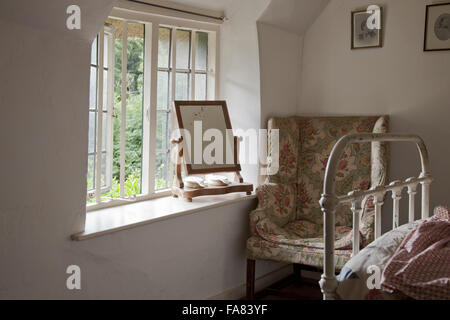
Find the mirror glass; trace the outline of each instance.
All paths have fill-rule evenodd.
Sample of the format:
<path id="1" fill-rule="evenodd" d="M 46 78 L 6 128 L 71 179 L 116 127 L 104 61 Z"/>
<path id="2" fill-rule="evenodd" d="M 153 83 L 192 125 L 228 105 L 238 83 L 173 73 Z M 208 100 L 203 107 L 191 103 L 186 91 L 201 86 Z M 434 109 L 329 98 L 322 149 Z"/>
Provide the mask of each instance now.
<path id="1" fill-rule="evenodd" d="M 175 101 L 175 108 L 180 132 L 183 137 L 184 159 L 186 169 L 188 174 L 193 174 L 234 171 L 239 170 L 234 157 L 234 143 L 231 125 L 225 101 Z"/>

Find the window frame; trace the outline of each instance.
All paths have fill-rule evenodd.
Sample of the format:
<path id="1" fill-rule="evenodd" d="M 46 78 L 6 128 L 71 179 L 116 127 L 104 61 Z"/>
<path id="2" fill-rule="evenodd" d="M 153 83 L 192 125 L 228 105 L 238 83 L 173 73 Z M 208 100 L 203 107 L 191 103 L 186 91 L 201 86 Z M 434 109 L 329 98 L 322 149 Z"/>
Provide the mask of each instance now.
<path id="1" fill-rule="evenodd" d="M 196 68 L 196 58 L 192 57 L 197 54 L 198 45 L 197 38 L 200 33 L 205 34 L 205 32 L 182 28 L 173 28 L 159 25 L 158 31 L 165 29 L 168 31 L 169 41 L 167 61 L 164 62 L 164 66 L 160 66 L 158 61 L 157 71 L 158 75 L 158 82 L 160 79 L 160 73 L 166 74 L 164 81 L 167 81 L 167 106 L 157 106 L 157 120 L 160 115 L 167 117 L 172 114 L 172 110 L 171 102 L 173 99 L 178 100 L 195 100 L 196 96 L 197 78 L 193 79 L 190 78 L 200 74 L 205 75 L 205 96 L 198 99 L 201 100 L 206 100 L 206 94 L 208 91 L 207 81 L 208 61 L 208 55 L 206 55 L 206 62 L 204 71 Z M 188 33 L 188 43 L 189 51 L 187 57 L 187 68 L 182 68 L 178 66 L 178 62 L 176 59 L 177 66 L 174 66 L 172 56 L 175 52 L 171 49 L 175 42 L 179 40 L 178 35 L 178 31 Z M 187 83 L 186 92 L 182 93 L 186 96 L 177 99 L 177 91 L 173 95 L 172 79 L 175 75 L 175 82 L 176 84 L 180 75 L 187 77 Z M 167 148 L 155 148 L 156 158 L 161 155 L 165 155 L 166 161 L 170 161 L 169 160 L 171 150 L 170 139 L 169 137 L 162 146 Z M 173 122 L 166 122 L 166 129 L 170 138 L 170 131 L 174 126 L 174 119 L 172 115 L 170 120 Z M 172 175 L 170 168 L 166 172 L 169 177 Z M 163 190 L 168 188 L 156 189 L 156 186 L 155 191 Z M 170 188 L 170 184 L 166 187 Z"/>
<path id="2" fill-rule="evenodd" d="M 92 64 L 92 58 L 91 56 L 90 68 L 96 68 L 96 87 L 95 106 L 93 107 L 89 104 L 89 115 L 92 111 L 95 115 L 94 122 L 95 122 L 94 135 L 94 149 L 91 153 L 88 149 L 88 162 L 90 157 L 94 156 L 93 188 L 87 190 L 87 198 L 92 200 L 96 198 L 97 190 L 96 186 L 98 181 L 97 178 L 98 149 L 99 135 L 98 131 L 99 125 L 99 112 L 101 108 L 102 115 L 106 115 L 106 123 L 103 123 L 103 117 L 101 123 L 102 127 L 106 125 L 105 134 L 106 132 L 105 145 L 103 147 L 103 133 L 102 131 L 101 160 L 105 154 L 105 161 L 106 165 L 105 172 L 105 185 L 100 185 L 100 195 L 109 191 L 112 185 L 112 124 L 114 87 L 113 89 L 114 80 L 109 71 L 114 70 L 114 52 L 113 48 L 114 44 L 114 27 L 105 23 L 101 32 L 96 37 L 97 44 L 96 47 L 96 63 Z M 104 38 L 105 34 L 109 36 L 108 44 L 108 62 L 105 67 L 104 56 L 100 59 L 100 52 L 105 50 L 104 46 L 105 42 Z M 109 76 L 107 78 L 108 83 L 104 84 L 104 72 L 107 71 Z M 107 91 L 106 101 L 104 101 L 104 92 L 105 87 Z M 106 107 L 98 105 L 100 100 Z M 103 99 L 99 99 L 100 93 L 103 95 Z M 100 76 L 102 76 L 101 86 L 100 85 Z M 104 66 L 100 66 L 100 60 Z M 100 46 L 101 39 L 103 40 Z"/>
<path id="3" fill-rule="evenodd" d="M 171 180 L 167 189 L 155 190 L 156 137 L 157 94 L 158 80 L 158 62 L 159 28 L 170 28 L 173 36 L 177 29 L 191 32 L 190 65 L 188 71 L 189 76 L 188 97 L 195 97 L 195 74 L 200 73 L 206 74 L 206 100 L 217 100 L 219 85 L 219 46 L 220 26 L 215 24 L 167 17 L 119 8 L 114 8 L 108 17 L 124 20 L 129 23 L 141 23 L 145 25 L 145 31 L 143 101 L 143 140 L 141 182 L 141 194 L 127 198 L 121 193 L 120 198 L 100 202 L 100 196 L 96 196 L 97 201 L 93 203 L 86 203 L 87 212 L 103 208 L 118 206 L 132 202 L 149 200 L 170 195 Z M 195 69 L 195 52 L 197 45 L 196 37 L 197 32 L 208 33 L 207 63 L 205 71 Z M 172 104 L 175 97 L 175 90 L 168 89 L 171 93 L 170 110 L 165 111 L 172 114 L 170 131 L 174 126 L 175 117 Z M 172 64 L 176 66 L 176 46 L 172 36 L 171 46 Z M 112 146 L 112 114 L 112 99 L 110 104 L 111 108 L 109 116 L 111 123 L 108 129 L 109 138 Z M 178 69 L 174 68 L 168 68 L 172 73 L 171 86 L 175 88 L 176 73 Z M 113 57 L 108 56 L 108 62 L 114 61 L 114 50 L 112 50 Z M 121 190 L 123 190 L 123 178 L 121 173 Z M 114 94 L 114 89 L 108 89 L 108 93 Z M 110 165 L 112 172 L 112 156 Z M 112 178 L 111 172 L 107 177 Z M 173 176 L 171 171 L 168 176 Z M 172 171 L 174 166 L 170 165 Z"/>

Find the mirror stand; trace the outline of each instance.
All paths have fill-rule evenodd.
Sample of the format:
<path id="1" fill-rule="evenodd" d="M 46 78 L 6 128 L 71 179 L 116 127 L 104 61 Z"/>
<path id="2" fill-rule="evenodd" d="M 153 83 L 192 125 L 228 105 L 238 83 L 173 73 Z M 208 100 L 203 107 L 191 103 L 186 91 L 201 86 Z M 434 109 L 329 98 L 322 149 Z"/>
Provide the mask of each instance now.
<path id="1" fill-rule="evenodd" d="M 172 195 L 176 198 L 185 198 L 188 202 L 192 202 L 192 199 L 196 197 L 208 195 L 219 195 L 240 192 L 244 192 L 248 195 L 251 195 L 253 188 L 253 184 L 245 183 L 241 175 L 239 170 L 231 171 L 234 172 L 235 181 L 225 186 L 209 186 L 197 189 L 185 187 L 183 180 L 181 171 L 183 159 L 183 148 L 182 146 L 183 138 L 182 136 L 178 139 L 170 141 L 174 147 L 177 147 L 176 162 L 176 182 L 172 189 Z M 237 163 L 238 145 L 242 138 L 234 137 L 234 151 L 235 163 Z"/>

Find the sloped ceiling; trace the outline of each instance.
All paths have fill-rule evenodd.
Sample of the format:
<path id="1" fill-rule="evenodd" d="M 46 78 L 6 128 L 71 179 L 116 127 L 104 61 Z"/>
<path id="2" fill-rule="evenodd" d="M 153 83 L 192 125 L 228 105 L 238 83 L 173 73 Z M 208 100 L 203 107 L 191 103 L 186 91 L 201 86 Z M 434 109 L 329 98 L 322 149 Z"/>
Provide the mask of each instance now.
<path id="1" fill-rule="evenodd" d="M 307 30 L 328 4 L 330 0 L 272 0 L 267 8 L 258 21 L 259 22 L 271 25 L 290 32 L 303 36 Z"/>
<path id="2" fill-rule="evenodd" d="M 308 28 L 313 23 L 330 1 L 331 0 L 272 0 L 257 22 L 268 24 L 299 35 L 304 35 Z M 170 0 L 170 2 L 186 5 L 199 8 L 226 12 L 230 10 L 230 6 L 238 4 L 232 0 Z M 153 0 L 144 0 L 150 2 Z"/>

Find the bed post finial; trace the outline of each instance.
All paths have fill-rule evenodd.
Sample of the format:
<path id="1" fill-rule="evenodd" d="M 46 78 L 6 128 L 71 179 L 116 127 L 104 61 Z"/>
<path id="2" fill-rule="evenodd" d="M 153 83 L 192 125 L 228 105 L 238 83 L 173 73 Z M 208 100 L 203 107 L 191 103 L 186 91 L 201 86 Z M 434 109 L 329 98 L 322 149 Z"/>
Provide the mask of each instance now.
<path id="1" fill-rule="evenodd" d="M 430 214 L 429 215 L 430 209 L 430 185 L 432 181 L 431 175 L 426 173 L 422 173 L 420 176 L 421 178 L 425 178 L 427 179 L 421 182 L 422 188 L 422 202 L 421 219 L 425 219 L 429 218 Z"/>
<path id="2" fill-rule="evenodd" d="M 321 209 L 324 215 L 324 243 L 325 247 L 324 260 L 324 272 L 319 282 L 324 300 L 334 300 L 337 298 L 336 291 L 338 284 L 335 275 L 334 252 L 335 230 L 335 213 L 338 202 L 337 196 L 332 195 L 322 194 L 320 201 Z"/>

